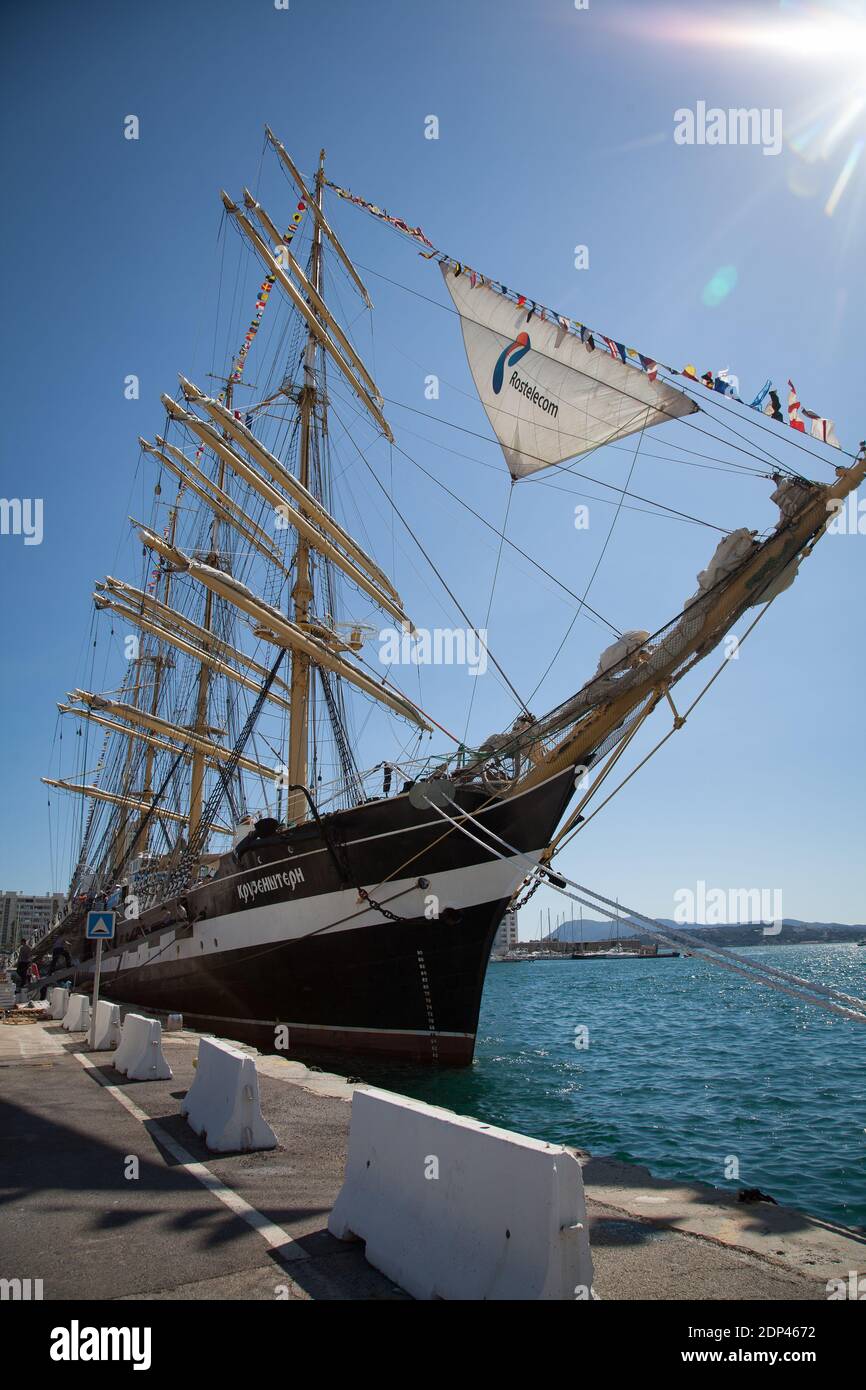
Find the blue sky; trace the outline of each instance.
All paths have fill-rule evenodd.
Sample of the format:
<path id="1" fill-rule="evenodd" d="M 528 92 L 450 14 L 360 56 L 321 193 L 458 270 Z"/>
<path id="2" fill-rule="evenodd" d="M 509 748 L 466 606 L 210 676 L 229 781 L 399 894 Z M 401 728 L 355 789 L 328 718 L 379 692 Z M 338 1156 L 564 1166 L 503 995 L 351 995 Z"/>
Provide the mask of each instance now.
<path id="1" fill-rule="evenodd" d="M 214 297 L 237 249 L 221 240 L 219 189 L 269 188 L 279 222 L 290 204 L 261 147 L 267 121 L 307 171 L 324 145 L 330 177 L 424 228 L 435 244 L 533 297 L 673 364 L 736 371 L 745 396 L 792 375 L 805 405 L 831 417 L 847 450 L 862 437 L 864 161 L 856 156 L 866 125 L 852 98 L 865 94 L 863 48 L 814 42 L 841 18 L 866 25 L 863 4 L 706 6 L 559 0 L 445 0 L 441 4 L 292 0 L 287 12 L 264 0 L 48 4 L 5 12 L 4 260 L 10 344 L 4 366 L 3 496 L 44 498 L 44 543 L 0 536 L 4 665 L 0 885 L 30 892 L 65 886 L 66 863 L 49 863 L 45 788 L 58 698 L 85 681 L 91 583 L 107 572 L 128 577 L 125 517 L 146 504 L 135 439 L 163 429 L 159 393 L 213 368 Z M 826 539 L 694 717 L 562 857 L 565 872 L 640 909 L 670 917 L 676 890 L 703 880 L 713 886 L 782 888 L 786 916 L 864 922 L 862 633 L 866 538 L 851 534 Z M 453 316 L 369 273 L 377 314 L 357 332 L 386 396 L 488 436 Z M 711 531 L 623 510 L 589 598 L 620 627 L 655 628 L 675 612 L 714 547 Z M 574 604 L 522 561 L 507 558 L 493 596 L 489 642 L 522 694 L 534 686 L 570 623 Z M 497 542 L 410 465 L 395 458 L 397 496 L 477 623 L 485 617 Z M 589 533 L 573 530 L 574 497 L 531 481 L 514 490 L 507 534 L 580 593 L 598 560 L 612 508 L 597 500 Z M 510 487 L 496 447 L 394 406 L 388 411 L 401 445 L 499 527 Z M 770 485 L 652 459 L 648 434 L 631 488 L 726 527 L 771 525 Z M 697 105 L 781 109 L 787 144 L 776 158 L 753 146 L 677 146 L 673 112 Z M 385 228 L 332 198 L 332 219 L 360 263 L 444 305 L 439 273 Z M 590 675 L 606 635 L 581 618 L 533 709 L 551 708 Z M 465 672 L 425 672 L 424 701 L 462 733 L 469 701 Z M 478 740 L 511 720 L 515 710 L 493 679 L 476 692 L 470 736 Z M 397 579 L 416 623 L 445 622 L 425 578 L 398 556 Z M 585 471 L 622 485 L 630 453 L 588 459 Z M 758 439 L 791 465 L 797 460 L 781 431 Z M 712 308 L 704 291 L 718 271 L 733 288 Z M 853 170 L 830 216 L 826 206 L 848 160 Z M 422 396 L 427 373 L 444 382 L 435 406 Z M 260 276 L 248 266 L 242 285 L 251 308 Z M 141 400 L 124 400 L 126 374 L 140 376 Z M 829 481 L 827 462 L 799 458 L 813 477 Z M 140 117 L 140 140 L 123 139 L 124 116 Z M 574 269 L 574 246 L 589 247 L 589 270 Z M 424 139 L 425 117 L 438 116 L 439 140 Z M 635 755 L 665 731 L 658 722 Z"/>

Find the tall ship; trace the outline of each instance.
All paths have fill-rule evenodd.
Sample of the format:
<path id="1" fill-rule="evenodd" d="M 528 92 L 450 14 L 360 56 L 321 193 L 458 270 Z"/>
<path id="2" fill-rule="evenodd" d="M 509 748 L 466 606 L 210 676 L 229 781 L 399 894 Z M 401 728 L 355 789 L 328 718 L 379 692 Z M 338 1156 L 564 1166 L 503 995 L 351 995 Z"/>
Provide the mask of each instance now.
<path id="1" fill-rule="evenodd" d="M 744 622 L 748 631 L 796 573 L 866 471 L 866 453 L 836 451 L 831 421 L 807 427 L 792 392 L 786 421 L 770 382 L 750 416 L 728 376 L 673 369 L 523 295 L 434 247 L 419 228 L 327 179 L 324 153 L 306 175 L 269 129 L 265 146 L 280 193 L 271 213 L 251 191 L 222 195 L 225 235 L 238 257 L 234 283 L 219 288 L 233 308 L 217 320 L 225 333 L 204 383 L 181 375 L 174 393 L 162 395 L 165 424 L 139 444 L 152 489 L 148 516 L 131 518 L 118 569 L 94 587 L 91 676 L 59 702 L 60 726 L 75 728 L 73 768 L 65 739 L 45 783 L 69 815 L 70 881 L 65 914 L 33 950 L 46 959 L 62 940 L 77 987 L 87 988 L 95 966 L 84 923 L 93 906 L 117 911 L 117 934 L 101 958 L 101 994 L 124 1005 L 182 1014 L 189 1025 L 273 1050 L 383 1054 L 441 1066 L 471 1063 L 490 946 L 506 911 L 558 879 L 554 859 L 609 795 L 615 767 L 658 707 L 680 728 L 687 712 L 675 704 L 676 684 Z M 455 359 L 465 349 L 471 379 L 511 480 L 510 508 L 537 473 L 567 479 L 576 462 L 647 437 L 703 459 L 713 440 L 718 471 L 764 479 L 778 511 L 765 531 L 718 527 L 696 590 L 658 630 L 621 630 L 552 571 L 553 558 L 529 553 L 483 516 L 499 553 L 536 568 L 598 632 L 607 628 L 595 673 L 544 713 L 530 708 L 508 677 L 480 620 L 487 593 L 459 592 L 407 515 L 395 473 L 408 457 L 355 329 L 373 307 L 363 274 L 332 225 L 338 204 L 350 219 L 368 214 L 422 257 L 423 293 L 453 312 Z M 426 706 L 409 677 L 456 633 L 478 653 L 514 705 L 505 727 L 473 744 Z M 382 545 L 369 542 L 365 508 L 385 523 L 429 583 L 430 613 L 407 613 Z M 603 481 L 619 507 L 682 509 Z M 444 637 L 428 625 L 444 601 L 464 625 Z M 832 469 L 829 482 L 806 477 L 806 457 Z M 485 720 L 480 682 L 473 718 Z"/>

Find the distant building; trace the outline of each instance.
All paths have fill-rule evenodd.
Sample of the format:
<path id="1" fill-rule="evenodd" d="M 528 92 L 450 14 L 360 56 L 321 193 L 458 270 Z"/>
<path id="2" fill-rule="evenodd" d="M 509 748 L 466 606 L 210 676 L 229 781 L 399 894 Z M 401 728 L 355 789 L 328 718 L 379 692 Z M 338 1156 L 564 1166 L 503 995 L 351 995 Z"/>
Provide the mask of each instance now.
<path id="1" fill-rule="evenodd" d="M 60 893 L 41 895 L 31 895 L 0 891 L 0 950 L 12 952 L 24 940 L 31 941 L 45 933 L 62 910 L 65 902 L 65 896 Z"/>
<path id="2" fill-rule="evenodd" d="M 517 912 L 510 908 L 506 913 L 495 936 L 491 954 L 494 957 L 503 955 L 516 947 L 518 939 L 518 929 Z"/>

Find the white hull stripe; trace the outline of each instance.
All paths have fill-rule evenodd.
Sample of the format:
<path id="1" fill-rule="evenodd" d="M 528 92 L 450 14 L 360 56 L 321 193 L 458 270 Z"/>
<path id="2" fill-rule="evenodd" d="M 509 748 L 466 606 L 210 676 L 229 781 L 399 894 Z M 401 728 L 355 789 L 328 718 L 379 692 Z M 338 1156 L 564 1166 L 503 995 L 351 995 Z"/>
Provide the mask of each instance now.
<path id="1" fill-rule="evenodd" d="M 360 907 L 357 892 L 352 888 L 274 903 L 265 903 L 195 923 L 192 934 L 178 941 L 172 933 L 161 933 L 158 942 L 143 941 L 119 955 L 112 954 L 103 960 L 102 971 L 105 976 L 159 962 L 187 961 L 258 946 L 278 946 L 319 934 L 359 930 L 388 921 L 375 909 Z M 405 917 L 424 917 L 431 897 L 438 900 L 438 913 L 450 908 L 458 910 L 508 898 L 527 874 L 526 859 L 538 862 L 540 850 L 525 856 L 512 856 L 430 875 L 427 889 L 418 889 L 416 877 L 390 882 L 388 898 L 397 898 L 393 909 Z M 399 931 L 401 923 L 393 923 L 394 930 Z"/>

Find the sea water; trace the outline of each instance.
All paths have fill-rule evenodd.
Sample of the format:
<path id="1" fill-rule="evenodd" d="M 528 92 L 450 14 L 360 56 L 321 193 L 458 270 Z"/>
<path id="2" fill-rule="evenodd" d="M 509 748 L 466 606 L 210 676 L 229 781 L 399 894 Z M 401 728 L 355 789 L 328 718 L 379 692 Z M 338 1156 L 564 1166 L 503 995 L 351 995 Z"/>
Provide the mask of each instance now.
<path id="1" fill-rule="evenodd" d="M 490 965 L 484 990 L 475 1060 L 472 1068 L 445 1070 L 354 1060 L 353 1073 L 361 1078 L 518 1132 L 643 1164 L 659 1177 L 703 1181 L 731 1190 L 756 1186 L 779 1202 L 831 1220 L 866 1228 L 866 1027 L 753 983 L 692 956 L 675 959 L 592 961 L 563 960 Z M 866 996 L 866 947 L 822 945 L 749 948 L 742 954 L 861 997 Z"/>

